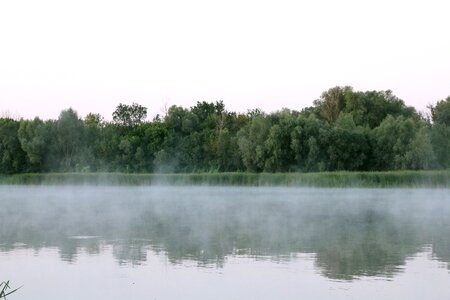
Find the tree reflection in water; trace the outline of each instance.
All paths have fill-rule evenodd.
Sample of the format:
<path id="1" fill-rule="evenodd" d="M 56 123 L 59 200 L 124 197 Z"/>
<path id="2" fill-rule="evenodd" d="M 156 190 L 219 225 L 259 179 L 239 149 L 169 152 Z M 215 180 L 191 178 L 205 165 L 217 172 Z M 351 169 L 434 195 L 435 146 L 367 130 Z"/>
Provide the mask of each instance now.
<path id="1" fill-rule="evenodd" d="M 391 277 L 401 271 L 407 259 L 415 255 L 426 245 L 431 245 L 435 259 L 450 263 L 450 197 L 448 191 L 437 190 L 337 189 L 176 187 L 118 188 L 83 187 L 0 187 L 0 251 L 7 252 L 23 247 L 39 250 L 48 247 L 58 247 L 62 261 L 74 262 L 81 251 L 95 255 L 110 247 L 118 263 L 138 265 L 146 261 L 148 251 L 164 254 L 173 265 L 187 260 L 196 261 L 199 266 L 209 266 L 222 267 L 230 256 L 246 256 L 284 263 L 294 259 L 297 253 L 311 253 L 315 258 L 315 264 L 323 275 L 333 279 L 351 280 L 360 276 L 380 276 Z"/>

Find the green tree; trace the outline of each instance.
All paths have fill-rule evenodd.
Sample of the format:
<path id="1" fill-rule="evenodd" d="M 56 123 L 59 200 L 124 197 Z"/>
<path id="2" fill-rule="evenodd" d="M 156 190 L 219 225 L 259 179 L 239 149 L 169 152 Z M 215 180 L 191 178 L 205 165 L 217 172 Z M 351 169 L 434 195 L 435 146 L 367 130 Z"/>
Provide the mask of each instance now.
<path id="1" fill-rule="evenodd" d="M 263 115 L 258 115 L 253 117 L 248 125 L 240 130 L 238 134 L 238 144 L 243 163 L 246 169 L 249 171 L 255 172 L 264 170 L 266 161 L 267 151 L 265 143 L 271 126 L 269 120 Z"/>
<path id="2" fill-rule="evenodd" d="M 317 118 L 315 114 L 309 114 L 308 118 L 300 118 L 296 119 L 302 124 L 302 138 L 303 140 L 301 149 L 304 152 L 300 155 L 306 159 L 302 165 L 305 171 L 325 171 L 327 168 L 327 155 L 326 150 L 328 147 L 328 138 L 331 127 L 326 121 Z"/>
<path id="3" fill-rule="evenodd" d="M 70 108 L 61 112 L 56 123 L 56 145 L 57 151 L 60 157 L 61 168 L 66 171 L 75 170 L 79 165 L 84 148 L 84 126 L 82 121 L 77 114 L 72 108 Z"/>
<path id="4" fill-rule="evenodd" d="M 275 124 L 271 126 L 266 142 L 265 141 L 267 152 L 267 158 L 265 166 L 265 170 L 270 171 L 289 171 L 295 164 L 295 157 L 292 147 L 291 149 L 292 141 L 292 133 L 295 128 L 295 117 L 294 113 L 288 110 L 284 110 L 273 115 L 277 119 Z"/>
<path id="5" fill-rule="evenodd" d="M 101 143 L 106 123 L 103 117 L 99 114 L 89 113 L 84 120 L 84 134 L 85 146 L 83 150 L 82 161 L 85 171 L 96 171 L 101 170 L 102 166 L 102 162 L 104 159 L 103 154 L 101 150 Z"/>
<path id="6" fill-rule="evenodd" d="M 379 91 L 353 92 L 346 97 L 346 102 L 344 112 L 352 114 L 355 121 L 356 125 L 367 126 L 371 128 L 374 128 L 380 125 L 383 120 L 389 115 L 396 117 L 401 115 L 407 118 L 417 116 L 416 110 L 412 107 L 407 107 L 404 102 L 393 94 L 389 89 L 385 91 Z"/>
<path id="7" fill-rule="evenodd" d="M 375 91 L 355 92 L 350 86 L 332 88 L 324 92 L 314 105 L 299 111 L 282 110 L 268 115 L 258 109 L 254 109 L 242 114 L 227 111 L 222 101 L 210 103 L 203 101 L 190 108 L 171 106 L 162 120 L 159 116 L 146 122 L 147 108 L 135 103 L 131 105 L 119 104 L 113 115 L 113 122 L 104 121 L 101 115 L 90 113 L 82 121 L 73 109 L 63 110 L 58 119 L 43 121 L 39 119 L 17 121 L 6 118 L 0 119 L 0 173 L 67 171 L 186 172 L 211 171 L 272 171 L 379 170 L 445 168 L 450 168 L 450 96 L 430 107 L 432 120 L 427 120 L 389 91 Z"/>
<path id="8" fill-rule="evenodd" d="M 446 100 L 441 100 L 437 102 L 435 106 L 430 107 L 431 111 L 432 119 L 435 124 L 442 124 L 448 126 L 450 126 L 450 96 L 445 99 Z"/>
<path id="9" fill-rule="evenodd" d="M 45 167 L 46 157 L 49 151 L 49 146 L 51 137 L 49 134 L 48 126 L 43 121 L 36 117 L 34 120 L 21 120 L 18 132 L 18 136 L 22 149 L 26 152 L 27 162 L 27 171 L 33 172 L 37 172 L 46 171 Z"/>
<path id="10" fill-rule="evenodd" d="M 352 115 L 343 113 L 342 112 L 336 122 L 336 126 L 329 131 L 328 140 L 328 147 L 327 151 L 328 155 L 328 170 L 362 170 L 366 163 L 368 157 L 369 147 L 367 139 L 363 128 L 355 125 Z"/>
<path id="11" fill-rule="evenodd" d="M 17 173 L 21 172 L 25 170 L 26 162 L 26 153 L 22 150 L 19 139 L 17 134 L 20 124 L 18 121 L 12 119 L 6 118 L 1 118 L 0 121 L 0 174 L 8 174 Z"/>
<path id="12" fill-rule="evenodd" d="M 378 170 L 388 169 L 386 170 L 404 169 L 408 168 L 408 160 L 406 155 L 410 148 L 410 144 L 414 139 L 419 128 L 419 124 L 411 118 L 406 118 L 402 116 L 395 118 L 389 115 L 374 131 L 375 142 L 373 151 L 374 153 L 375 163 L 374 168 Z"/>
<path id="13" fill-rule="evenodd" d="M 350 96 L 353 92 L 353 88 L 348 86 L 342 87 L 337 86 L 326 91 L 322 93 L 320 99 L 314 101 L 314 103 L 317 108 L 320 115 L 332 125 L 337 119 L 340 113 L 345 107 L 346 102 L 346 98 Z"/>
<path id="14" fill-rule="evenodd" d="M 99 114 L 90 113 L 85 117 L 84 122 L 85 126 L 91 128 L 100 128 L 104 126 L 104 118 Z"/>
<path id="15" fill-rule="evenodd" d="M 116 125 L 126 127 L 136 127 L 144 122 L 147 115 L 147 108 L 136 103 L 132 103 L 132 105 L 128 105 L 120 103 L 117 107 L 113 114 L 113 120 Z"/>
<path id="16" fill-rule="evenodd" d="M 164 149 L 168 135 L 168 131 L 165 123 L 164 123 L 159 119 L 157 119 L 152 122 L 141 125 L 139 128 L 142 132 L 141 148 L 144 155 L 142 158 L 146 161 L 147 169 L 149 171 L 154 171 L 155 167 L 154 163 L 155 159 L 157 153 L 163 149 Z"/>
<path id="17" fill-rule="evenodd" d="M 243 167 L 239 151 L 238 138 L 227 128 L 220 131 L 217 139 L 217 148 L 216 152 L 217 156 L 217 166 L 220 171 L 235 171 L 242 170 Z"/>
<path id="18" fill-rule="evenodd" d="M 433 121 L 431 133 L 431 139 L 436 159 L 437 164 L 442 168 L 450 168 L 450 102 L 450 96 L 445 99 L 437 102 L 435 106 L 430 107 L 431 110 L 432 120 Z"/>
<path id="19" fill-rule="evenodd" d="M 429 128 L 422 126 L 417 133 L 414 139 L 409 143 L 409 149 L 405 156 L 406 166 L 410 169 L 430 169 L 434 167 L 436 163 L 436 159 L 432 144 L 431 139 L 429 132 Z"/>
<path id="20" fill-rule="evenodd" d="M 308 153 L 306 161 L 306 169 L 309 171 L 324 171 L 325 167 L 324 163 L 321 159 L 321 153 L 317 140 L 314 136 L 312 136 L 307 140 L 308 152 Z"/>
<path id="21" fill-rule="evenodd" d="M 439 167 L 444 168 L 450 168 L 450 127 L 443 124 L 438 124 L 434 123 L 432 127 L 431 132 L 431 139 L 433 147 L 434 152 L 436 157 L 436 162 Z"/>

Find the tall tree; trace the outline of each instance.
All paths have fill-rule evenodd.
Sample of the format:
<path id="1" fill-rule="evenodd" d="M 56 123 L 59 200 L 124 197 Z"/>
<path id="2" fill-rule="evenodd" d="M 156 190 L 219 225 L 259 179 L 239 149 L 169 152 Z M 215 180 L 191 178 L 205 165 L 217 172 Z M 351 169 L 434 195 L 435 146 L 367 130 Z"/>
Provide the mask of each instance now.
<path id="1" fill-rule="evenodd" d="M 239 149 L 242 159 L 244 165 L 248 171 L 263 171 L 265 167 L 267 152 L 266 145 L 265 143 L 271 126 L 269 120 L 263 115 L 258 115 L 252 118 L 249 124 L 238 133 L 238 141 Z"/>
<path id="2" fill-rule="evenodd" d="M 0 173 L 7 174 L 17 173 L 21 172 L 25 170 L 26 160 L 26 154 L 22 149 L 18 137 L 17 133 L 20 125 L 18 121 L 8 118 L 0 118 Z"/>
<path id="3" fill-rule="evenodd" d="M 430 108 L 433 122 L 437 124 L 442 124 L 448 126 L 450 126 L 450 96 L 445 99 L 446 100 L 441 100 L 437 102 L 435 106 L 431 106 Z"/>
<path id="4" fill-rule="evenodd" d="M 61 112 L 56 123 L 56 147 L 61 159 L 61 168 L 66 171 L 71 170 L 75 170 L 79 165 L 82 152 L 85 145 L 84 142 L 84 128 L 82 120 L 79 118 L 77 112 L 70 108 Z"/>
<path id="5" fill-rule="evenodd" d="M 132 103 L 132 105 L 128 105 L 120 103 L 117 107 L 113 114 L 113 120 L 117 125 L 125 127 L 136 127 L 144 122 L 147 115 L 147 108 L 136 103 Z"/>
<path id="6" fill-rule="evenodd" d="M 267 160 L 265 166 L 265 170 L 270 171 L 287 171 L 294 167 L 295 163 L 294 159 L 295 157 L 291 147 L 292 141 L 292 133 L 295 127 L 295 116 L 290 110 L 284 110 L 273 115 L 277 120 L 275 124 L 271 126 L 266 142 L 265 142 L 267 150 Z"/>
<path id="7" fill-rule="evenodd" d="M 105 126 L 106 124 L 103 117 L 99 114 L 89 113 L 84 120 L 84 132 L 85 146 L 83 156 L 83 163 L 85 166 L 84 168 L 89 171 L 97 171 L 101 169 L 102 162 L 105 160 L 104 154 L 101 150 L 101 143 L 104 133 Z"/>
<path id="8" fill-rule="evenodd" d="M 331 124 L 335 122 L 338 118 L 339 114 L 344 108 L 346 103 L 346 98 L 354 91 L 350 86 L 340 87 L 339 86 L 330 89 L 322 93 L 320 99 L 313 101 L 318 110 L 320 115 Z"/>
<path id="9" fill-rule="evenodd" d="M 404 102 L 393 94 L 389 89 L 385 91 L 379 91 L 353 92 L 346 97 L 346 102 L 344 111 L 353 115 L 356 125 L 367 126 L 371 128 L 374 128 L 380 125 L 383 120 L 389 115 L 396 117 L 401 115 L 407 118 L 418 116 L 414 108 L 406 106 Z"/>
<path id="10" fill-rule="evenodd" d="M 414 139 L 410 142 L 408 151 L 405 156 L 405 161 L 407 169 L 430 169 L 434 167 L 436 163 L 436 159 L 430 135 L 430 130 L 426 126 L 422 126 L 418 131 Z"/>
<path id="11" fill-rule="evenodd" d="M 362 170 L 366 163 L 368 156 L 369 148 L 368 141 L 365 134 L 364 128 L 355 125 L 352 115 L 343 113 L 342 112 L 336 122 L 336 126 L 329 131 L 328 140 L 328 147 L 327 151 L 328 155 L 328 170 L 347 170 L 351 171 L 358 170 Z"/>
<path id="12" fill-rule="evenodd" d="M 430 107 L 433 122 L 431 136 L 433 146 L 436 157 L 437 164 L 442 168 L 450 168 L 450 102 L 450 96 L 445 99 L 437 102 L 435 106 Z"/>
<path id="13" fill-rule="evenodd" d="M 50 133 L 47 126 L 43 121 L 36 117 L 34 120 L 21 120 L 18 132 L 18 136 L 22 149 L 26 152 L 27 156 L 28 167 L 28 171 L 35 172 L 46 171 L 45 164 L 47 155 L 49 151 L 49 145 L 51 141 Z"/>
<path id="14" fill-rule="evenodd" d="M 419 128 L 419 124 L 415 122 L 413 118 L 406 118 L 402 116 L 395 118 L 389 115 L 374 131 L 375 141 L 374 150 L 373 148 L 376 163 L 374 167 L 379 170 L 388 169 L 386 170 L 405 169 L 408 167 L 408 160 L 406 156 L 407 153 L 410 148 L 410 144 L 414 139 Z"/>

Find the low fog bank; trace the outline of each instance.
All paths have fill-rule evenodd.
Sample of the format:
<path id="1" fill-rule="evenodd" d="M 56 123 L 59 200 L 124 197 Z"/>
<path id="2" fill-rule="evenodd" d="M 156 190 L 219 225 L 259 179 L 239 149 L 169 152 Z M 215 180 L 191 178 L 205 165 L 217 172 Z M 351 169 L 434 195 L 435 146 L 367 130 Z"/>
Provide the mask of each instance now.
<path id="1" fill-rule="evenodd" d="M 0 251 L 9 253 L 18 248 L 31 248 L 38 252 L 42 248 L 58 247 L 62 261 L 75 261 L 80 251 L 95 254 L 112 248 L 112 252 L 118 263 L 140 264 L 146 261 L 149 250 L 166 255 L 171 263 L 177 264 L 187 260 L 196 260 L 199 266 L 224 266 L 229 256 L 242 255 L 281 262 L 293 260 L 298 253 L 313 253 L 317 265 L 326 277 L 341 279 L 352 279 L 359 276 L 392 276 L 399 272 L 407 259 L 419 252 L 425 246 L 431 246 L 435 258 L 445 263 L 450 263 L 450 194 L 448 189 L 333 189 L 266 187 L 176 187 L 162 186 L 138 187 L 50 186 L 0 186 Z"/>

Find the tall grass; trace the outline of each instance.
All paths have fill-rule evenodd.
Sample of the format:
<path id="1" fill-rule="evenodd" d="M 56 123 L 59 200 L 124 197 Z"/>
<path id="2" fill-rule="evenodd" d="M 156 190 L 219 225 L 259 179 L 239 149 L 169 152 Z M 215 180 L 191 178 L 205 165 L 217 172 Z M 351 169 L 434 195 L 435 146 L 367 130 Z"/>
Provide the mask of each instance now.
<path id="1" fill-rule="evenodd" d="M 6 295 L 7 296 L 17 291 L 20 287 L 13 290 L 11 290 L 11 287 L 9 285 L 9 281 L 5 281 L 0 283 L 0 299 L 6 299 Z"/>
<path id="2" fill-rule="evenodd" d="M 37 174 L 20 174 L 0 177 L 0 184 L 57 185 L 67 184 L 74 185 L 150 185 L 154 184 L 167 185 L 227 185 L 250 186 L 288 186 L 311 187 L 450 187 L 450 170 L 441 170 L 437 171 L 401 171 L 379 172 L 331 172 L 309 173 L 203 173 L 181 174 L 137 174 L 115 173 L 59 173 Z"/>

